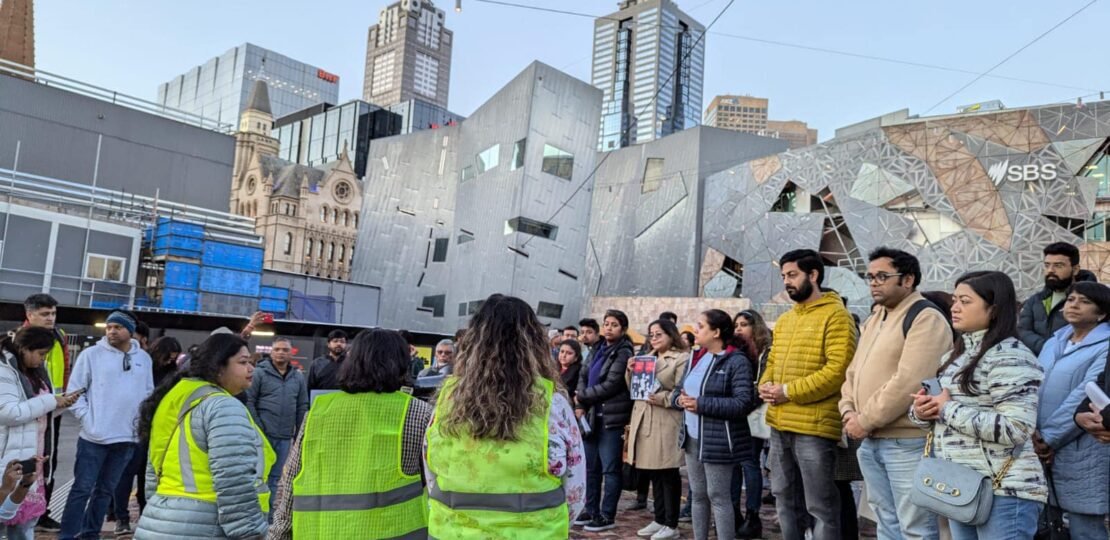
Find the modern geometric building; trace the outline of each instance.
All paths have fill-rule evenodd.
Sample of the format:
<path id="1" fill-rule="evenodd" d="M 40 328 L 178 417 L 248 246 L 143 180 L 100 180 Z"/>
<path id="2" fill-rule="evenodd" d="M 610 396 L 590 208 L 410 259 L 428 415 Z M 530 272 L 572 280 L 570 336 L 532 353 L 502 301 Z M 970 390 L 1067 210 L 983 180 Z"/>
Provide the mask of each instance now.
<path id="1" fill-rule="evenodd" d="M 264 80 L 270 89 L 272 111 L 275 117 L 281 117 L 317 104 L 338 102 L 339 77 L 322 69 L 250 43 L 244 43 L 158 86 L 157 102 L 161 105 L 184 111 L 224 123 L 237 124 L 255 80 Z"/>
<path id="2" fill-rule="evenodd" d="M 705 182 L 700 296 L 744 296 L 756 303 L 786 303 L 776 261 L 786 251 L 802 248 L 818 249 L 827 264 L 826 283 L 856 305 L 871 304 L 864 279 L 868 252 L 880 246 L 896 247 L 918 255 L 924 272 L 922 289 L 952 290 L 955 279 L 969 270 L 1001 270 L 1013 278 L 1021 298 L 1042 287 L 1041 250 L 1050 242 L 1067 241 L 1081 246 L 1083 267 L 1094 271 L 1103 282 L 1110 277 L 1110 245 L 1105 240 L 1104 196 L 1110 192 L 1107 176 L 1107 145 L 1110 138 L 1110 101 L 1085 104 L 1068 104 L 918 118 L 901 111 L 839 130 L 837 137 L 824 143 L 763 158 L 713 174 Z"/>
<path id="3" fill-rule="evenodd" d="M 377 140 L 371 146 L 352 279 L 360 282 L 390 284 L 382 289 L 381 308 L 382 326 L 451 333 L 463 325 L 491 293 L 511 294 L 526 299 L 545 323 L 564 325 L 576 321 L 581 310 L 587 240 L 601 92 L 586 83 L 536 61 L 465 119 L 453 126 Z"/>
<path id="4" fill-rule="evenodd" d="M 445 109 L 448 104 L 448 99 L 453 33 L 444 26 L 445 14 L 430 0 L 402 0 L 380 9 L 378 23 L 370 27 L 368 33 L 363 92 L 363 100 L 387 107 L 416 98 Z"/>
<path id="5" fill-rule="evenodd" d="M 603 91 L 598 150 L 607 151 L 654 140 L 699 124 L 701 120 L 705 41 L 701 37 L 705 30 L 702 25 L 679 9 L 673 0 L 624 0 L 619 3 L 619 11 L 595 20 L 591 84 Z"/>

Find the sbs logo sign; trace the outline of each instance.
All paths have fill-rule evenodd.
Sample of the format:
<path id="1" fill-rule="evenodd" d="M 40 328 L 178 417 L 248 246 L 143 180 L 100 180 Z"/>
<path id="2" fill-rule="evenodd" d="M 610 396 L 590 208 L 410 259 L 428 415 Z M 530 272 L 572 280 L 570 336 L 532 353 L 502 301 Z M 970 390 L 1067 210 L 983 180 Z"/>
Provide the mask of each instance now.
<path id="1" fill-rule="evenodd" d="M 1010 165 L 1008 160 L 990 165 L 987 173 L 996 187 L 1004 181 L 1017 182 L 1050 181 L 1058 178 L 1058 172 L 1056 164 L 1051 163 L 1018 165 Z"/>

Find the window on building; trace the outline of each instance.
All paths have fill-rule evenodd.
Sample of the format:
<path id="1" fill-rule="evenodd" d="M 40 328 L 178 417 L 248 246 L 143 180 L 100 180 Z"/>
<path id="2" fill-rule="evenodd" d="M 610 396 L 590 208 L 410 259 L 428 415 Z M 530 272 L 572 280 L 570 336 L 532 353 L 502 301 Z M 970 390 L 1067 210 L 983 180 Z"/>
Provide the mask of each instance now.
<path id="1" fill-rule="evenodd" d="M 346 247 L 344 244 L 340 244 L 339 246 L 338 263 L 343 264 L 346 260 Z"/>
<path id="2" fill-rule="evenodd" d="M 445 262 L 447 257 L 447 253 L 449 242 L 449 238 L 436 238 L 435 241 L 433 253 L 432 262 Z"/>
<path id="3" fill-rule="evenodd" d="M 479 174 L 495 168 L 499 165 L 499 145 L 496 144 L 478 153 L 476 157 L 477 173 Z"/>
<path id="4" fill-rule="evenodd" d="M 439 295 L 426 296 L 422 298 L 422 310 L 431 312 L 433 317 L 443 317 L 445 312 L 445 295 Z"/>
<path id="5" fill-rule="evenodd" d="M 475 240 L 474 236 L 470 233 L 464 231 L 459 233 L 457 237 L 457 244 L 463 244 L 469 242 L 471 242 Z"/>
<path id="6" fill-rule="evenodd" d="M 1107 241 L 1107 218 L 1110 217 L 1107 212 L 1095 212 L 1091 220 L 1088 224 L 1085 231 L 1085 240 L 1089 242 L 1102 242 Z"/>
<path id="7" fill-rule="evenodd" d="M 526 139 L 517 140 L 514 146 L 512 160 L 510 170 L 516 170 L 524 166 L 524 157 L 526 146 Z"/>
<path id="8" fill-rule="evenodd" d="M 649 193 L 658 190 L 661 185 L 663 177 L 664 158 L 648 158 L 646 161 L 644 175 L 642 180 L 641 193 Z"/>
<path id="9" fill-rule="evenodd" d="M 325 253 L 325 244 L 323 240 L 319 240 L 318 245 L 318 257 L 323 258 L 323 257 Z"/>
<path id="10" fill-rule="evenodd" d="M 485 300 L 475 300 L 477 301 L 463 302 L 459 304 L 459 316 L 468 316 L 473 315 L 479 311 Z"/>
<path id="11" fill-rule="evenodd" d="M 393 86 L 394 80 L 394 51 L 381 54 L 374 58 L 372 70 L 373 75 L 371 89 L 371 95 L 379 95 L 389 90 Z"/>
<path id="12" fill-rule="evenodd" d="M 292 251 L 293 241 L 293 234 L 288 232 L 285 235 L 283 245 L 283 254 L 287 255 L 291 255 Z"/>
<path id="13" fill-rule="evenodd" d="M 506 223 L 506 234 L 517 232 L 537 236 L 551 240 L 556 238 L 558 227 L 554 225 L 523 217 L 518 217 L 510 219 Z"/>
<path id="14" fill-rule="evenodd" d="M 354 228 L 358 229 L 359 217 L 359 213 L 355 211 L 353 219 L 353 224 Z"/>
<path id="15" fill-rule="evenodd" d="M 573 155 L 556 147 L 545 144 L 541 169 L 544 172 L 571 181 L 573 165 Z"/>
<path id="16" fill-rule="evenodd" d="M 537 316 L 541 317 L 558 319 L 562 317 L 563 305 L 545 302 L 538 302 L 537 312 Z"/>
<path id="17" fill-rule="evenodd" d="M 343 224 L 346 228 L 350 226 L 350 212 L 345 210 L 343 214 Z"/>
<path id="18" fill-rule="evenodd" d="M 306 239 L 305 246 L 305 258 L 311 258 L 313 254 L 313 249 L 314 243 L 312 239 Z"/>
<path id="19" fill-rule="evenodd" d="M 328 262 L 334 262 L 335 247 L 335 243 L 333 242 L 328 244 L 328 248 L 327 257 Z"/>
<path id="20" fill-rule="evenodd" d="M 84 276 L 87 279 L 122 282 L 124 279 L 124 269 L 126 265 L 126 258 L 90 253 L 86 256 L 86 264 Z"/>
<path id="21" fill-rule="evenodd" d="M 321 208 L 320 218 L 322 223 L 327 223 L 328 215 L 328 210 L 326 206 L 325 206 Z"/>
<path id="22" fill-rule="evenodd" d="M 332 223 L 336 224 L 337 226 L 339 223 L 339 213 L 337 208 L 336 208 L 332 210 Z"/>
<path id="23" fill-rule="evenodd" d="M 418 94 L 431 98 L 435 98 L 437 93 L 438 85 L 439 64 L 438 60 L 424 53 L 417 52 L 415 60 L 414 83 L 414 91 Z"/>
<path id="24" fill-rule="evenodd" d="M 1080 172 L 1081 175 L 1098 180 L 1098 187 L 1096 193 L 1096 198 L 1103 198 L 1110 197 L 1110 147 L 1105 147 L 1095 155 L 1095 156 Z"/>
<path id="25" fill-rule="evenodd" d="M 474 166 L 467 166 L 463 167 L 460 173 L 460 183 L 467 182 L 475 177 Z"/>

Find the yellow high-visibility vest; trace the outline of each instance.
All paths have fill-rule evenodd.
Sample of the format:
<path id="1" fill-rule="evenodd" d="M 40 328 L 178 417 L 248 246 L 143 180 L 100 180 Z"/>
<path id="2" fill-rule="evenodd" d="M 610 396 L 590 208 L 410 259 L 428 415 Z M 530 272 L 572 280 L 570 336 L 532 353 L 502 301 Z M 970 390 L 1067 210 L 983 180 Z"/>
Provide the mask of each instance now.
<path id="1" fill-rule="evenodd" d="M 402 466 L 402 443 L 404 424 L 412 398 L 401 392 L 352 394 L 337 392 L 317 397 L 307 416 L 301 448 L 301 468 L 293 481 L 293 538 L 304 539 L 360 538 L 365 539 L 404 538 L 423 539 L 427 537 L 427 501 L 420 474 L 404 474 Z"/>
<path id="2" fill-rule="evenodd" d="M 216 503 L 217 498 L 207 452 L 198 447 L 194 440 L 190 422 L 193 410 L 203 401 L 210 398 L 234 398 L 223 389 L 206 381 L 192 378 L 184 378 L 175 385 L 159 404 L 155 414 L 151 431 L 149 456 L 158 478 L 157 493 L 169 497 L 181 497 Z M 260 439 L 256 468 L 257 474 L 251 480 L 258 494 L 260 506 L 263 512 L 269 512 L 270 493 L 266 482 L 271 469 L 276 460 L 276 455 L 265 436 L 247 412 L 247 414 Z"/>

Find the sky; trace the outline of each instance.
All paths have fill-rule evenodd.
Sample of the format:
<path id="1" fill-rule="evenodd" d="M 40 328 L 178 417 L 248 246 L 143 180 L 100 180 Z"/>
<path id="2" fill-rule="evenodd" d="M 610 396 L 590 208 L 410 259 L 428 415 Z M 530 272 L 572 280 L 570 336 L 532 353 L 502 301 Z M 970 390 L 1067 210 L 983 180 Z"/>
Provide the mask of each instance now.
<path id="1" fill-rule="evenodd" d="M 1049 84 L 985 77 L 948 100 L 942 100 L 1092 0 L 934 0 L 929 2 L 784 0 L 768 1 L 736 0 L 707 34 L 703 108 L 716 94 L 744 94 L 770 98 L 769 119 L 800 119 L 819 129 L 821 141 L 832 137 L 834 129 L 907 107 L 912 114 L 956 112 L 956 106 L 998 98 L 1008 107 L 1098 99 L 1099 90 L 1110 90 L 1110 71 L 1101 53 L 1110 18 L 1110 1 L 1099 1 L 991 73 Z M 39 0 L 35 2 L 37 68 L 149 100 L 155 100 L 158 85 L 241 43 L 250 42 L 340 75 L 340 102 L 361 97 L 367 30 L 389 0 L 265 0 L 109 0 Z M 592 19 L 464 0 L 461 14 L 454 11 L 454 0 L 437 0 L 455 37 L 448 108 L 467 116 L 535 59 L 589 82 L 593 24 Z M 617 0 L 506 0 L 602 16 L 616 11 Z M 678 6 L 705 25 L 718 15 L 730 0 L 677 0 Z M 967 70 L 959 73 L 791 47 L 781 43 Z M 774 44 L 735 37 L 781 42 Z"/>

